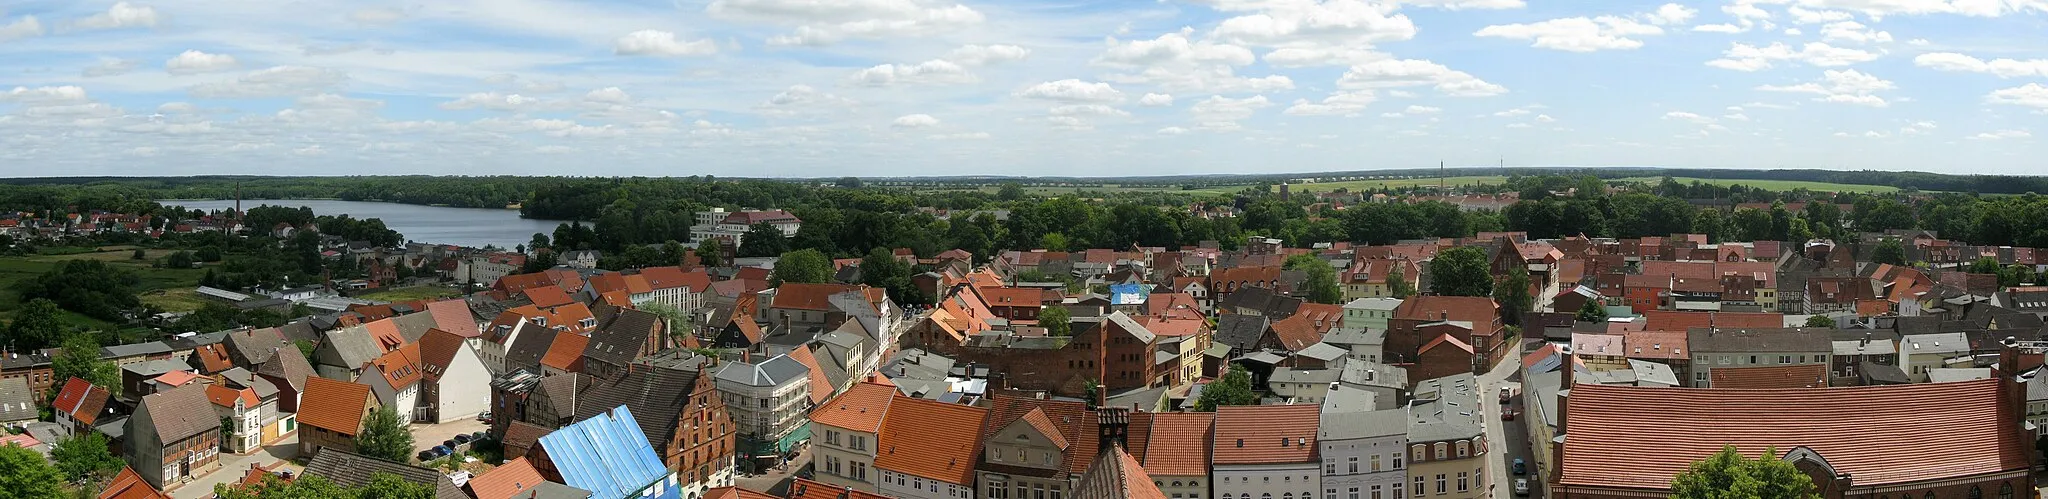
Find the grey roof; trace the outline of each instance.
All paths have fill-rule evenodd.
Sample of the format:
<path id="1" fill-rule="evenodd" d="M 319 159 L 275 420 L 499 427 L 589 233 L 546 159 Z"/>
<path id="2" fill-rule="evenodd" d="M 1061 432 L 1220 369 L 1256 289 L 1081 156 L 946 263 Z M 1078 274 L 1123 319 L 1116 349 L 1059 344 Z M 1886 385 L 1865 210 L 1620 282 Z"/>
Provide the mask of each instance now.
<path id="1" fill-rule="evenodd" d="M 255 373 L 280 381 L 296 391 L 303 392 L 307 378 L 314 375 L 315 370 L 297 347 L 274 347 L 269 360 L 256 366 Z"/>
<path id="2" fill-rule="evenodd" d="M 571 372 L 542 377 L 535 382 L 532 388 L 532 394 L 543 398 L 549 402 L 553 413 L 559 416 L 576 414 L 580 405 L 579 400 L 583 394 L 582 385 L 585 380 L 583 375 Z M 535 371 L 519 371 L 530 373 Z"/>
<path id="3" fill-rule="evenodd" d="M 694 366 L 688 369 L 650 366 L 639 368 L 613 382 L 594 385 L 583 391 L 576 402 L 575 419 L 579 421 L 603 415 L 615 408 L 625 406 L 636 416 L 635 420 L 657 454 L 665 455 L 670 441 L 680 425 L 679 420 L 691 398 L 693 388 L 700 373 Z"/>
<path id="4" fill-rule="evenodd" d="M 229 331 L 217 331 L 167 340 L 164 342 L 172 351 L 189 350 L 203 346 L 221 343 L 225 341 Z"/>
<path id="5" fill-rule="evenodd" d="M 1350 301 L 1343 305 L 1343 309 L 1362 310 L 1392 311 L 1397 308 L 1404 300 L 1398 298 L 1384 297 L 1378 298 L 1361 298 Z"/>
<path id="6" fill-rule="evenodd" d="M 1688 332 L 1688 348 L 1697 353 L 1756 352 L 1832 352 L 1832 328 L 1761 328 L 1749 329 L 1694 327 Z"/>
<path id="7" fill-rule="evenodd" d="M 1329 443 L 1335 441 L 1400 435 L 1405 436 L 1408 430 L 1406 409 L 1366 411 L 1335 413 L 1325 412 L 1321 415 L 1321 419 L 1318 442 Z M 1356 391 L 1362 393 L 1370 392 Z"/>
<path id="8" fill-rule="evenodd" d="M 1216 307 L 1223 310 L 1248 309 L 1257 310 L 1263 315 L 1276 320 L 1284 319 L 1296 313 L 1303 302 L 1302 299 L 1282 295 L 1271 289 L 1248 286 L 1239 289 L 1217 303 Z M 1281 279 L 1286 282 L 1286 276 Z"/>
<path id="9" fill-rule="evenodd" d="M 1479 413 L 1481 401 L 1476 378 L 1468 372 L 1419 382 L 1413 393 L 1413 398 L 1407 408 L 1408 440 L 1412 443 L 1422 443 L 1476 438 L 1483 433 L 1484 423 Z"/>
<path id="10" fill-rule="evenodd" d="M 1341 369 L 1300 369 L 1285 367 L 1275 369 L 1268 378 L 1269 383 L 1329 383 L 1338 381 L 1341 376 Z"/>
<path id="11" fill-rule="evenodd" d="M 598 307 L 605 317 L 599 319 L 601 327 L 589 333 L 591 338 L 582 354 L 586 358 L 618 366 L 628 365 L 640 355 L 648 340 L 660 330 L 662 323 L 659 316 L 644 311 L 607 306 Z"/>
<path id="12" fill-rule="evenodd" d="M 58 423 L 37 421 L 26 424 L 25 430 L 27 434 L 41 442 L 56 442 L 71 436 L 72 432 L 70 426 Z"/>
<path id="13" fill-rule="evenodd" d="M 1371 330 L 1361 327 L 1357 328 L 1344 327 L 1334 329 L 1324 336 L 1323 343 L 1346 347 L 1354 345 L 1384 345 L 1386 331 L 1382 330 Z"/>
<path id="14" fill-rule="evenodd" d="M 290 345 L 281 331 L 275 328 L 265 328 L 252 330 L 231 332 L 225 336 L 231 357 L 240 365 L 260 364 L 269 360 L 274 348 Z"/>
<path id="15" fill-rule="evenodd" d="M 103 421 L 94 426 L 94 431 L 98 432 L 108 437 L 110 441 L 118 441 L 125 437 L 127 433 L 127 425 L 130 420 L 129 417 L 124 416 L 119 418 L 108 421 Z"/>
<path id="16" fill-rule="evenodd" d="M 173 350 L 163 341 L 152 341 L 150 342 L 109 346 L 101 348 L 101 357 L 106 359 L 140 356 L 168 354 Z"/>
<path id="17" fill-rule="evenodd" d="M 390 474 L 410 483 L 435 486 L 435 499 L 463 499 L 469 497 L 446 476 L 435 470 L 378 459 L 337 450 L 331 447 L 320 447 L 304 467 L 304 475 L 320 476 L 345 487 L 359 487 L 369 484 L 375 474 Z"/>
<path id="18" fill-rule="evenodd" d="M 918 349 L 906 349 L 898 352 L 890 357 L 880 368 L 880 372 L 893 380 L 901 378 L 929 380 L 944 380 L 956 364 L 953 359 Z"/>
<path id="19" fill-rule="evenodd" d="M 1264 351 L 1259 351 L 1241 357 L 1240 359 L 1250 361 L 1271 365 L 1277 365 L 1284 362 L 1286 358 L 1276 353 Z"/>
<path id="20" fill-rule="evenodd" d="M 538 372 L 540 362 L 551 347 L 559 331 L 549 327 L 541 326 L 521 320 L 515 328 L 519 334 L 513 344 L 508 347 L 504 360 L 504 369 L 508 371 L 524 368 L 530 368 Z"/>
<path id="21" fill-rule="evenodd" d="M 1931 354 L 1952 355 L 1970 352 L 1970 346 L 1967 336 L 1960 332 L 1950 332 L 1902 336 L 1898 346 L 1898 353 L 1902 355 Z"/>
<path id="22" fill-rule="evenodd" d="M 224 380 L 226 385 L 237 388 L 248 388 L 253 390 L 260 399 L 266 400 L 274 398 L 279 391 L 278 387 L 267 379 L 259 377 L 249 370 L 239 367 L 235 367 L 216 373 Z"/>
<path id="23" fill-rule="evenodd" d="M 1939 383 L 1977 380 L 1990 378 L 1992 373 L 1990 368 L 1931 368 L 1926 371 L 1930 383 Z"/>
<path id="24" fill-rule="evenodd" d="M 123 371 L 136 374 L 145 378 L 150 378 L 174 371 L 180 371 L 191 370 L 188 363 L 172 359 L 161 359 L 148 361 L 132 363 L 122 366 Z"/>
<path id="25" fill-rule="evenodd" d="M 365 324 L 327 332 L 320 352 L 332 351 L 336 358 L 329 358 L 325 355 L 318 361 L 323 365 L 335 365 L 353 370 L 361 367 L 385 353 L 377 344 Z"/>
<path id="26" fill-rule="evenodd" d="M 1408 377 L 1404 368 L 1382 364 L 1359 361 L 1348 362 L 1342 367 L 1339 381 L 1346 384 L 1369 387 L 1381 387 L 1407 390 Z"/>
<path id="27" fill-rule="evenodd" d="M 416 342 L 425 335 L 428 330 L 438 327 L 437 319 L 430 313 L 417 312 L 399 316 L 392 319 L 400 334 L 408 342 Z"/>
<path id="28" fill-rule="evenodd" d="M 1532 408 L 1539 412 L 1546 426 L 1555 427 L 1557 412 L 1556 406 L 1557 396 L 1562 378 L 1562 373 L 1558 371 L 1537 373 L 1525 373 L 1522 385 L 1525 404 L 1532 402 L 1536 406 Z"/>
<path id="29" fill-rule="evenodd" d="M 1631 359 L 1629 361 L 1636 380 L 1637 386 L 1682 386 L 1671 366 L 1661 363 Z"/>
<path id="30" fill-rule="evenodd" d="M 759 364 L 739 363 L 729 364 L 719 370 L 715 375 L 718 381 L 735 383 L 746 386 L 761 387 L 775 386 L 808 376 L 810 370 L 800 362 L 785 355 L 779 355 Z"/>
<path id="31" fill-rule="evenodd" d="M 1270 319 L 1261 315 L 1226 314 L 1219 317 L 1214 335 L 1216 344 L 1227 345 L 1242 351 L 1254 350 L 1258 342 L 1270 325 Z"/>
<path id="32" fill-rule="evenodd" d="M 1912 381 L 1901 368 L 1893 365 L 1881 364 L 1871 361 L 1864 361 L 1858 365 L 1858 372 L 1862 377 L 1865 384 L 1875 385 L 1886 384 L 1908 384 Z"/>
<path id="33" fill-rule="evenodd" d="M 170 443 L 219 429 L 219 419 L 212 410 L 203 384 L 193 383 L 145 396 L 140 401 L 141 408 L 136 411 L 137 416 L 146 411 L 150 421 L 141 422 L 130 420 L 131 424 L 151 424 L 161 443 Z"/>
<path id="34" fill-rule="evenodd" d="M 1311 358 L 1327 362 L 1342 358 L 1349 353 L 1349 350 L 1332 345 L 1326 342 L 1322 342 L 1310 346 L 1294 354 L 1297 356 Z"/>
<path id="35" fill-rule="evenodd" d="M 1880 355 L 1891 355 L 1897 353 L 1897 344 L 1888 340 L 1872 340 L 1868 341 L 1857 339 L 1859 340 L 1832 340 L 1833 354 L 1837 356 Z"/>
<path id="36" fill-rule="evenodd" d="M 1326 392 L 1322 402 L 1322 414 L 1326 416 L 1352 413 L 1356 413 L 1393 408 L 1394 400 L 1380 400 L 1375 391 L 1339 385 Z"/>
<path id="37" fill-rule="evenodd" d="M 0 380 L 0 422 L 8 422 L 37 419 L 38 413 L 33 394 L 28 386 L 26 377 L 8 377 Z"/>
<path id="38" fill-rule="evenodd" d="M 1151 344 L 1157 336 L 1141 325 L 1137 323 L 1121 310 L 1107 316 L 1106 321 L 1115 324 L 1122 330 L 1139 340 L 1140 344 Z"/>

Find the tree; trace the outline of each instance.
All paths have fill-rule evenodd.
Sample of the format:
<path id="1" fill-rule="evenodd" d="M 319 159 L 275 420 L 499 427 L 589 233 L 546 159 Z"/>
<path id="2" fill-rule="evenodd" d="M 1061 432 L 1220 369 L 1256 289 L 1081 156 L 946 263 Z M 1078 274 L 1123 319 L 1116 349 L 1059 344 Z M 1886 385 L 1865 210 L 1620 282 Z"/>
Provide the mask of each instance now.
<path id="1" fill-rule="evenodd" d="M 205 262 L 218 262 L 222 260 L 222 253 L 219 247 L 213 246 L 207 246 L 199 248 L 194 254 L 194 256 L 198 261 Z"/>
<path id="2" fill-rule="evenodd" d="M 537 232 L 533 234 L 529 242 L 526 246 L 527 248 L 537 252 L 545 248 L 551 247 L 550 239 L 547 234 Z"/>
<path id="3" fill-rule="evenodd" d="M 1966 272 L 1976 274 L 1997 274 L 2000 268 L 1998 261 L 1992 257 L 1986 256 L 1978 259 L 1970 264 L 1967 268 Z"/>
<path id="4" fill-rule="evenodd" d="M 826 283 L 834 276 L 831 260 L 815 249 L 804 249 L 782 253 L 776 262 L 771 281 L 771 286 L 779 286 L 783 283 L 791 282 L 800 283 Z"/>
<path id="5" fill-rule="evenodd" d="M 1038 247 L 1050 251 L 1067 251 L 1069 244 L 1068 238 L 1064 234 L 1056 232 L 1049 232 L 1040 236 L 1038 240 Z"/>
<path id="6" fill-rule="evenodd" d="M 1015 182 L 1004 182 L 999 188 L 997 192 L 997 199 L 1008 201 L 1014 201 L 1023 199 L 1026 195 L 1024 188 L 1019 184 Z"/>
<path id="7" fill-rule="evenodd" d="M 1903 244 L 1897 238 L 1885 238 L 1876 244 L 1872 254 L 1871 261 L 1875 263 L 1897 265 L 1906 265 L 1906 257 Z"/>
<path id="8" fill-rule="evenodd" d="M 65 482 L 64 475 L 45 460 L 42 455 L 17 445 L 0 444 L 0 495 L 9 498 L 38 499 L 51 499 L 64 497 L 62 486 Z"/>
<path id="9" fill-rule="evenodd" d="M 700 259 L 701 264 L 708 267 L 714 267 L 718 266 L 723 262 L 724 254 L 724 244 L 722 239 L 716 238 L 707 238 L 698 244 L 696 252 Z"/>
<path id="10" fill-rule="evenodd" d="M 1503 322 L 1509 325 L 1519 325 L 1519 320 L 1522 313 L 1532 310 L 1533 300 L 1530 290 L 1530 279 L 1526 268 L 1520 265 L 1513 265 L 1505 279 L 1495 286 L 1492 295 L 1505 312 Z"/>
<path id="11" fill-rule="evenodd" d="M 1045 308 L 1039 313 L 1038 320 L 1040 326 L 1045 327 L 1049 336 L 1062 337 L 1071 336 L 1071 315 L 1063 306 L 1053 305 Z"/>
<path id="12" fill-rule="evenodd" d="M 893 253 L 877 246 L 864 256 L 858 264 L 862 283 L 872 287 L 884 289 L 899 302 L 912 303 L 924 303 L 920 300 L 914 300 L 915 296 L 922 293 L 916 291 L 911 281 L 911 267 L 906 263 L 895 258 Z"/>
<path id="13" fill-rule="evenodd" d="M 1492 295 L 1494 281 L 1484 252 L 1477 247 L 1465 246 L 1448 249 L 1441 252 L 1430 262 L 1432 292 L 1439 295 L 1454 296 L 1488 296 Z"/>
<path id="14" fill-rule="evenodd" d="M 371 481 L 363 486 L 353 488 L 341 486 L 321 476 L 303 475 L 288 483 L 274 477 L 266 477 L 258 484 L 246 487 L 237 487 L 232 484 L 217 484 L 214 489 L 214 495 L 221 499 L 429 499 L 434 496 L 434 488 L 428 485 L 409 482 L 395 475 L 380 472 L 371 474 Z"/>
<path id="15" fill-rule="evenodd" d="M 857 177 L 848 176 L 838 179 L 835 184 L 839 187 L 846 188 L 860 188 L 864 186 L 863 181 Z"/>
<path id="16" fill-rule="evenodd" d="M 131 257 L 132 260 L 142 260 L 146 259 L 146 250 L 139 248 L 133 250 Z"/>
<path id="17" fill-rule="evenodd" d="M 1703 460 L 1693 463 L 1687 471 L 1673 478 L 1671 498 L 1677 499 L 1818 499 L 1811 478 L 1791 464 L 1777 457 L 1776 448 L 1767 448 L 1758 459 L 1747 459 L 1732 445 L 1727 445 L 1719 452 Z"/>
<path id="18" fill-rule="evenodd" d="M 92 333 L 74 333 L 65 340 L 51 360 L 52 379 L 58 381 L 52 385 L 49 400 L 55 400 L 55 392 L 71 378 L 78 378 L 109 391 L 116 398 L 121 394 L 122 388 L 119 368 L 114 362 L 101 359 L 99 343 Z"/>
<path id="19" fill-rule="evenodd" d="M 1253 390 L 1250 375 L 1241 365 L 1231 364 L 1227 372 L 1218 380 L 1207 384 L 1197 401 L 1196 410 L 1202 412 L 1214 412 L 1219 406 L 1239 406 L 1256 404 L 1258 400 L 1257 395 Z"/>
<path id="20" fill-rule="evenodd" d="M 1605 309 L 1601 304 L 1599 300 L 1588 299 L 1577 312 L 1575 320 L 1579 322 L 1604 322 L 1610 317 Z"/>
<path id="21" fill-rule="evenodd" d="M 552 268 L 557 258 L 555 252 L 550 249 L 542 249 L 535 252 L 534 255 L 527 259 L 521 269 L 521 273 L 532 273 L 544 271 Z"/>
<path id="22" fill-rule="evenodd" d="M 788 240 L 782 230 L 769 223 L 763 222 L 752 226 L 744 233 L 737 251 L 737 257 L 764 257 L 775 256 L 790 251 Z"/>
<path id="23" fill-rule="evenodd" d="M 1306 278 L 1303 284 L 1307 291 L 1306 299 L 1312 302 L 1326 304 L 1339 304 L 1342 300 L 1342 292 L 1336 280 L 1336 273 L 1330 265 L 1318 260 L 1305 267 Z"/>
<path id="24" fill-rule="evenodd" d="M 50 450 L 50 457 L 56 467 L 70 483 L 96 482 L 108 479 L 119 473 L 125 465 L 124 461 L 108 451 L 108 441 L 103 434 L 96 432 L 82 432 L 58 441 Z"/>
<path id="25" fill-rule="evenodd" d="M 1830 317 L 1825 315 L 1811 315 L 1805 320 L 1804 327 L 1827 328 L 1832 328 L 1836 327 L 1836 321 Z"/>
<path id="26" fill-rule="evenodd" d="M 62 265 L 36 277 L 19 281 L 15 285 L 22 299 L 47 298 L 65 309 L 107 321 L 123 321 L 122 312 L 141 307 L 141 302 L 134 289 L 140 284 L 139 276 L 109 265 L 105 261 L 86 259 L 65 260 Z"/>
<path id="27" fill-rule="evenodd" d="M 59 318 L 60 310 L 56 303 L 44 298 L 37 298 L 28 301 L 20 310 L 16 311 L 14 317 L 5 330 L 5 341 L 14 348 L 20 350 L 32 350 L 45 348 L 57 342 L 64 327 Z"/>
<path id="28" fill-rule="evenodd" d="M 1406 265 L 1395 265 L 1387 274 L 1386 278 L 1388 283 L 1389 291 L 1393 298 L 1401 299 L 1405 299 L 1417 293 L 1414 284 L 1409 281 L 1405 275 L 1405 270 Z"/>
<path id="29" fill-rule="evenodd" d="M 316 344 L 310 340 L 302 339 L 292 341 L 295 347 L 301 351 L 303 357 L 307 359 L 314 359 L 314 353 L 317 348 Z"/>
<path id="30" fill-rule="evenodd" d="M 414 442 L 412 435 L 406 430 L 396 411 L 388 406 L 377 410 L 368 415 L 364 422 L 364 428 L 355 440 L 357 453 L 363 455 L 396 462 L 406 462 L 412 453 Z"/>
<path id="31" fill-rule="evenodd" d="M 189 251 L 176 251 L 166 257 L 165 267 L 176 269 L 188 269 L 192 267 L 195 259 L 193 253 Z"/>

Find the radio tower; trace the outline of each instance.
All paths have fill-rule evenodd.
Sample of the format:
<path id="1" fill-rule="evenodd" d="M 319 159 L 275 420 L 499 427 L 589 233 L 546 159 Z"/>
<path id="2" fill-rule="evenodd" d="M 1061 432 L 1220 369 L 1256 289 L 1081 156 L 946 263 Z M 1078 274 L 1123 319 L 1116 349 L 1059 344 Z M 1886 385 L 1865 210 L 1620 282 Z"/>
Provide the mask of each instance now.
<path id="1" fill-rule="evenodd" d="M 1446 178 L 1447 172 L 1444 161 L 1440 161 L 1439 190 L 1439 195 L 1447 195 Z"/>

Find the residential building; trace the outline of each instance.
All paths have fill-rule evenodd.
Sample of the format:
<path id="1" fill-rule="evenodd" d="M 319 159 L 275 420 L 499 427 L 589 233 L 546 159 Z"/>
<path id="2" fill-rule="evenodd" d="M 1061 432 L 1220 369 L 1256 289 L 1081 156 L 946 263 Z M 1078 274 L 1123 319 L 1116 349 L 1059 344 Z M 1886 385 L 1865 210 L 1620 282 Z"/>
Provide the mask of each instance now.
<path id="1" fill-rule="evenodd" d="M 222 449 L 232 453 L 243 454 L 260 450 L 262 443 L 262 403 L 253 389 L 246 388 L 236 389 L 217 384 L 205 384 L 202 388 L 217 417 L 224 422 L 222 429 L 232 429 L 231 433 L 222 434 L 220 439 Z"/>
<path id="2" fill-rule="evenodd" d="M 370 362 L 357 381 L 371 387 L 381 406 L 395 410 L 403 421 L 425 421 L 427 411 L 419 405 L 420 382 L 424 374 L 419 361 L 419 345 L 410 343 L 382 355 Z"/>
<path id="3" fill-rule="evenodd" d="M 437 423 L 446 423 L 474 417 L 490 407 L 490 392 L 478 388 L 488 385 L 493 378 L 474 345 L 482 344 L 481 340 L 469 339 L 451 332 L 434 329 L 421 338 L 418 344 L 420 370 L 424 373 L 420 383 L 419 406 L 422 411 L 418 420 Z"/>
<path id="4" fill-rule="evenodd" d="M 1448 323 L 1469 329 L 1469 337 L 1456 338 L 1462 343 L 1471 347 L 1473 353 L 1471 366 L 1492 366 L 1513 347 L 1504 342 L 1505 329 L 1500 319 L 1497 306 L 1491 298 L 1429 295 L 1418 295 L 1405 300 L 1396 309 L 1388 325 L 1388 333 L 1384 349 L 1387 363 L 1400 363 L 1413 362 L 1421 348 L 1439 336 L 1423 330 L 1429 325 Z"/>
<path id="5" fill-rule="evenodd" d="M 1401 495 L 1407 483 L 1404 459 L 1407 455 L 1408 413 L 1405 409 L 1332 412 L 1326 407 L 1322 415 L 1318 439 L 1319 453 L 1323 466 L 1321 480 L 1325 498 L 1391 499 Z"/>
<path id="6" fill-rule="evenodd" d="M 1139 460 L 1163 497 L 1186 499 L 1203 499 L 1209 497 L 1210 489 L 1209 475 L 1210 447 L 1214 438 L 1215 414 L 1192 412 L 1179 413 L 1162 412 L 1158 413 L 1132 413 L 1132 430 L 1127 438 L 1128 448 L 1143 455 Z M 1143 440 L 1137 437 L 1141 428 L 1144 435 Z"/>
<path id="7" fill-rule="evenodd" d="M 977 497 L 988 499 L 1060 499 L 1071 497 L 1078 479 L 1092 463 L 1101 445 L 1098 414 L 1087 409 L 1085 403 L 1068 400 L 1050 400 L 997 395 L 991 399 L 989 416 L 982 427 L 980 440 L 983 451 L 977 466 Z"/>
<path id="8" fill-rule="evenodd" d="M 128 418 L 125 435 L 122 439 L 123 457 L 138 474 L 153 487 L 162 488 L 166 484 L 184 481 L 208 474 L 218 468 L 221 432 L 220 421 L 210 407 L 204 386 L 190 384 L 142 397 L 135 412 Z"/>
<path id="9" fill-rule="evenodd" d="M 1405 281 L 1409 291 L 1420 289 L 1421 267 L 1411 260 L 1401 259 L 1360 259 L 1339 276 L 1343 287 L 1343 299 L 1348 302 L 1372 298 L 1394 298 L 1393 278 L 1398 275 L 1401 281 Z"/>
<path id="10" fill-rule="evenodd" d="M 1079 478 L 1073 495 L 1074 499 L 1164 499 L 1167 495 L 1158 485 L 1162 480 L 1149 474 L 1136 458 L 1126 452 L 1122 447 L 1110 445 Z"/>
<path id="11" fill-rule="evenodd" d="M 94 425 L 113 420 L 123 412 L 120 408 L 119 402 L 112 400 L 111 392 L 79 378 L 67 379 L 52 404 L 56 422 L 65 426 L 75 433 L 92 431 Z"/>
<path id="12" fill-rule="evenodd" d="M 464 499 L 469 497 L 449 476 L 436 470 L 360 455 L 330 447 L 322 449 L 310 456 L 303 471 L 304 475 L 322 477 L 342 487 L 356 488 L 369 486 L 377 475 L 390 475 L 410 484 L 428 487 L 432 490 L 432 499 Z"/>
<path id="13" fill-rule="evenodd" d="M 1378 297 L 1374 298 L 1359 298 L 1350 300 L 1343 306 L 1344 312 L 1341 329 L 1349 330 L 1386 331 L 1395 311 L 1402 303 L 1403 299 L 1387 297 Z"/>
<path id="14" fill-rule="evenodd" d="M 747 466 L 772 465 L 811 437 L 811 428 L 807 416 L 811 408 L 810 377 L 814 374 L 801 363 L 787 355 L 779 355 L 758 364 L 743 362 L 728 364 L 715 372 L 716 386 L 738 428 L 740 453 Z"/>
<path id="15" fill-rule="evenodd" d="M 1923 383 L 1929 381 L 1928 370 L 1951 367 L 1970 367 L 1971 347 L 1967 336 L 1961 332 L 1904 335 L 1900 337 L 1898 345 L 1899 365 L 1914 383 Z"/>
<path id="16" fill-rule="evenodd" d="M 878 435 L 873 469 L 879 478 L 878 493 L 890 497 L 912 499 L 975 499 L 975 463 L 981 449 L 980 431 L 990 413 L 987 408 L 921 399 L 895 395 Z"/>
<path id="17" fill-rule="evenodd" d="M 1211 466 L 1212 488 L 1217 499 L 1268 499 L 1278 497 L 1316 497 L 1324 488 L 1321 482 L 1322 473 L 1318 453 L 1318 431 L 1321 405 L 1272 405 L 1268 406 L 1227 406 L 1217 408 L 1216 414 Z"/>
<path id="18" fill-rule="evenodd" d="M 753 225 L 767 223 L 783 231 L 786 237 L 794 237 L 801 226 L 801 220 L 784 210 L 743 210 L 729 212 L 722 208 L 713 208 L 708 211 L 696 212 L 696 224 L 691 227 L 691 245 L 697 245 L 708 239 L 720 239 L 729 253 L 741 245 L 745 234 Z"/>
<path id="19" fill-rule="evenodd" d="M 20 428 L 38 419 L 38 407 L 35 396 L 30 390 L 27 379 L 18 378 L 0 378 L 0 427 L 13 428 Z"/>
<path id="20" fill-rule="evenodd" d="M 1708 327 L 1702 328 L 1697 327 L 1689 330 L 1687 344 L 1692 356 L 1690 386 L 1703 388 L 1711 386 L 1712 372 L 1720 368 L 1814 364 L 1826 367 L 1831 365 L 1830 360 L 1833 350 L 1831 330 L 1823 328 L 1780 328 L 1728 329 Z"/>
<path id="21" fill-rule="evenodd" d="M 107 485 L 96 497 L 100 499 L 170 499 L 170 496 L 164 494 L 146 481 L 131 467 L 124 467 Z"/>
<path id="22" fill-rule="evenodd" d="M 352 452 L 354 448 L 354 437 L 361 432 L 365 418 L 380 406 L 371 386 L 319 377 L 307 379 L 307 388 L 298 413 L 300 428 L 300 455 L 312 455 L 325 447 Z"/>
<path id="23" fill-rule="evenodd" d="M 676 484 L 685 498 L 701 496 L 709 489 L 733 485 L 737 431 L 716 388 L 716 381 L 704 370 L 715 366 L 715 359 L 678 351 L 642 360 L 633 365 L 629 373 L 616 380 L 601 380 L 574 396 L 575 420 L 598 418 L 608 409 L 622 407 L 634 411 L 635 419 L 657 457 L 671 471 L 676 473 Z"/>
<path id="24" fill-rule="evenodd" d="M 874 493 L 880 476 L 874 469 L 881 427 L 896 394 L 894 386 L 870 382 L 857 384 L 829 400 L 810 414 L 813 435 L 812 456 L 817 481 Z"/>
<path id="25" fill-rule="evenodd" d="M 592 492 L 545 480 L 528 459 L 520 456 L 469 480 L 462 486 L 474 499 L 589 499 Z"/>
<path id="26" fill-rule="evenodd" d="M 1408 419 L 1406 442 L 1408 447 L 1407 472 L 1409 497 L 1446 497 L 1458 499 L 1492 497 L 1492 492 L 1486 480 L 1486 465 L 1489 448 L 1478 390 L 1477 380 L 1472 374 L 1459 374 L 1418 382 L 1407 409 Z"/>
<path id="27" fill-rule="evenodd" d="M 591 492 L 593 499 L 678 499 L 682 497 L 676 474 L 663 465 L 629 408 L 621 406 L 543 436 L 526 457 L 543 477 Z"/>
<path id="28" fill-rule="evenodd" d="M 244 444 L 243 449 L 252 450 L 275 443 L 296 432 L 296 414 L 282 410 L 282 404 L 289 401 L 295 403 L 295 399 L 286 396 L 296 397 L 296 391 L 288 391 L 270 378 L 250 372 L 246 369 L 237 367 L 228 369 L 214 375 L 220 380 L 216 385 L 209 385 L 209 399 L 214 402 L 217 411 L 227 408 L 225 397 L 228 392 L 216 391 L 214 387 L 224 388 L 233 392 L 247 391 L 255 400 L 255 404 L 250 406 L 251 415 L 256 418 L 254 431 L 237 432 L 233 437 L 252 437 L 256 440 L 251 444 Z M 232 440 L 229 435 L 223 435 L 223 441 Z"/>

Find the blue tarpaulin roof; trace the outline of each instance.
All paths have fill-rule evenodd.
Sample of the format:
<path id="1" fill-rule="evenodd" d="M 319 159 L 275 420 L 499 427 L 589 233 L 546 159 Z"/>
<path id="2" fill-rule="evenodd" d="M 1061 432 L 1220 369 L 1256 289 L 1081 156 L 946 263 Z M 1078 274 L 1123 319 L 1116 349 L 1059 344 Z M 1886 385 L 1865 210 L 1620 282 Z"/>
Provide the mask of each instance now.
<path id="1" fill-rule="evenodd" d="M 539 445 L 567 485 L 592 492 L 593 499 L 619 499 L 634 497 L 673 499 L 678 496 L 678 489 L 671 474 L 656 454 L 631 413 L 624 405 L 576 423 L 540 438 Z"/>
<path id="2" fill-rule="evenodd" d="M 1110 292 L 1110 300 L 1112 305 L 1136 305 L 1145 303 L 1147 296 L 1144 288 L 1141 284 L 1131 283 L 1129 284 L 1113 284 L 1109 286 Z"/>

